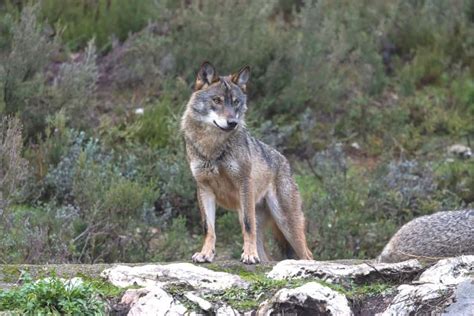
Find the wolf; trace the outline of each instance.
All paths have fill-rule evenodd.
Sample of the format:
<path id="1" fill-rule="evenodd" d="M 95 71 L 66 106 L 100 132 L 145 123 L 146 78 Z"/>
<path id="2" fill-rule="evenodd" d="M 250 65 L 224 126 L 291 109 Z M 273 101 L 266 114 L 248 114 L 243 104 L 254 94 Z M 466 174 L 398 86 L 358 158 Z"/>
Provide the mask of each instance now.
<path id="1" fill-rule="evenodd" d="M 187 158 L 191 171 L 197 185 L 197 197 L 205 234 L 204 243 L 201 251 L 194 254 L 191 259 L 197 263 L 212 262 L 215 256 L 215 244 L 216 240 L 215 225 L 216 204 L 226 209 L 238 211 L 243 237 L 243 251 L 240 260 L 247 265 L 270 261 L 264 246 L 264 229 L 270 225 L 273 229 L 278 244 L 287 256 L 300 259 L 312 259 L 312 254 L 306 244 L 304 215 L 301 209 L 301 200 L 297 186 L 292 176 L 289 164 L 285 157 L 276 150 L 251 136 L 245 126 L 245 114 L 247 110 L 247 85 L 250 75 L 250 68 L 246 65 L 236 73 L 220 77 L 211 63 L 204 61 L 197 74 L 194 89 L 181 120 L 181 130 L 184 135 Z"/>
<path id="2" fill-rule="evenodd" d="M 377 259 L 378 262 L 397 262 L 415 258 L 426 262 L 439 260 L 446 257 L 450 257 L 462 255 L 474 255 L 474 209 L 463 209 L 464 210 L 438 212 L 430 215 L 419 217 L 409 222 L 400 228 L 397 233 L 393 236 Z"/>

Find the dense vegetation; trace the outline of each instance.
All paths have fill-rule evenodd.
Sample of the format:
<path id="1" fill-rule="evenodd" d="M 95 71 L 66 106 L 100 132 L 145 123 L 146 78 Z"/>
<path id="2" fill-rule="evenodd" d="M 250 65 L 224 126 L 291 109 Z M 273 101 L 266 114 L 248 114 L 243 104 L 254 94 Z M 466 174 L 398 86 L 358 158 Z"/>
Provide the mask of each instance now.
<path id="1" fill-rule="evenodd" d="M 309 243 L 316 259 L 375 257 L 397 228 L 414 217 L 474 203 L 474 161 L 448 158 L 445 148 L 456 143 L 468 145 L 474 133 L 474 0 L 386 0 L 250 1 L 172 1 L 44 0 L 38 3 L 18 0 L 0 3 L 0 223 L 0 263 L 90 262 L 187 260 L 201 245 L 201 229 L 194 184 L 185 159 L 179 121 L 200 63 L 210 59 L 221 73 L 235 71 L 247 63 L 252 68 L 248 124 L 250 131 L 285 154 L 290 160 L 304 200 L 304 211 L 307 216 Z M 217 217 L 218 258 L 240 257 L 242 242 L 236 213 L 221 211 Z"/>

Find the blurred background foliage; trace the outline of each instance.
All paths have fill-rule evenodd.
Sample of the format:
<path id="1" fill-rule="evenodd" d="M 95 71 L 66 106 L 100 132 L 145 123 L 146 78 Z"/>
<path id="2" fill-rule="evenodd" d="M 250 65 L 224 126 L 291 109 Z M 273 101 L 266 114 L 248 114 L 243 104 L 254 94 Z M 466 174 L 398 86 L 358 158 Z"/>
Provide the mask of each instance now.
<path id="1" fill-rule="evenodd" d="M 474 0 L 437 1 L 433 0 L 313 0 L 251 0 L 214 1 L 124 0 L 36 1 L 6 0 L 0 6 L 0 263 L 155 261 L 186 260 L 200 247 L 202 233 L 195 195 L 195 187 L 186 162 L 179 122 L 201 61 L 211 60 L 221 74 L 232 72 L 247 64 L 252 68 L 248 121 L 251 132 L 284 153 L 290 160 L 304 200 L 309 243 L 316 259 L 374 258 L 397 228 L 416 216 L 474 204 L 474 161 L 449 156 L 446 149 L 455 143 L 470 145 L 474 132 Z M 239 258 L 242 240 L 236 214 L 220 210 L 217 218 L 218 258 Z"/>

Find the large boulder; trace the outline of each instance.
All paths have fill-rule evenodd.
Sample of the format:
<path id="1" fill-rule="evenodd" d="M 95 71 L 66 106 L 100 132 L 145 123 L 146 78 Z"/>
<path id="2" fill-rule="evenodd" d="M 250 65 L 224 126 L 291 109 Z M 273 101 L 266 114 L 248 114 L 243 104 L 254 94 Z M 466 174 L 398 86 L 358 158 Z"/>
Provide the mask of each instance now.
<path id="1" fill-rule="evenodd" d="M 388 281 L 395 280 L 412 280 L 423 268 L 417 260 L 411 260 L 403 262 L 387 264 L 388 263 L 377 263 L 369 262 L 358 264 L 349 264 L 308 260 L 285 260 L 278 263 L 267 275 L 268 277 L 276 280 L 302 278 L 315 278 L 332 283 L 348 283 L 352 282 L 359 283 L 366 283 L 378 280 Z"/>
<path id="2" fill-rule="evenodd" d="M 113 284 L 120 287 L 136 286 L 151 287 L 149 286 L 162 287 L 170 283 L 181 283 L 186 284 L 196 289 L 208 290 L 212 291 L 223 290 L 233 287 L 244 288 L 248 287 L 248 283 L 243 280 L 238 276 L 223 272 L 218 272 L 188 263 L 172 263 L 174 264 L 158 265 L 159 264 L 132 267 L 128 266 L 120 265 L 103 271 L 102 276 Z"/>

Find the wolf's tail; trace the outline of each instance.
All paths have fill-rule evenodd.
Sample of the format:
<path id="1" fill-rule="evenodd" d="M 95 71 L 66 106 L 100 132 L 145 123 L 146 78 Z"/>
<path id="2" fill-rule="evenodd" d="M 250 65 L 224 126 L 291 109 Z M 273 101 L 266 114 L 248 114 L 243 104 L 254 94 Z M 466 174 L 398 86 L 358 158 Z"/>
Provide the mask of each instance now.
<path id="1" fill-rule="evenodd" d="M 301 203 L 296 188 L 289 194 L 286 192 L 281 192 L 278 195 L 271 191 L 267 194 L 266 199 L 267 205 L 270 211 L 270 214 L 275 224 L 274 231 L 278 243 L 284 254 L 289 258 L 303 259 L 308 260 L 313 259 L 312 253 L 308 248 L 306 243 L 304 217 L 301 211 Z"/>

